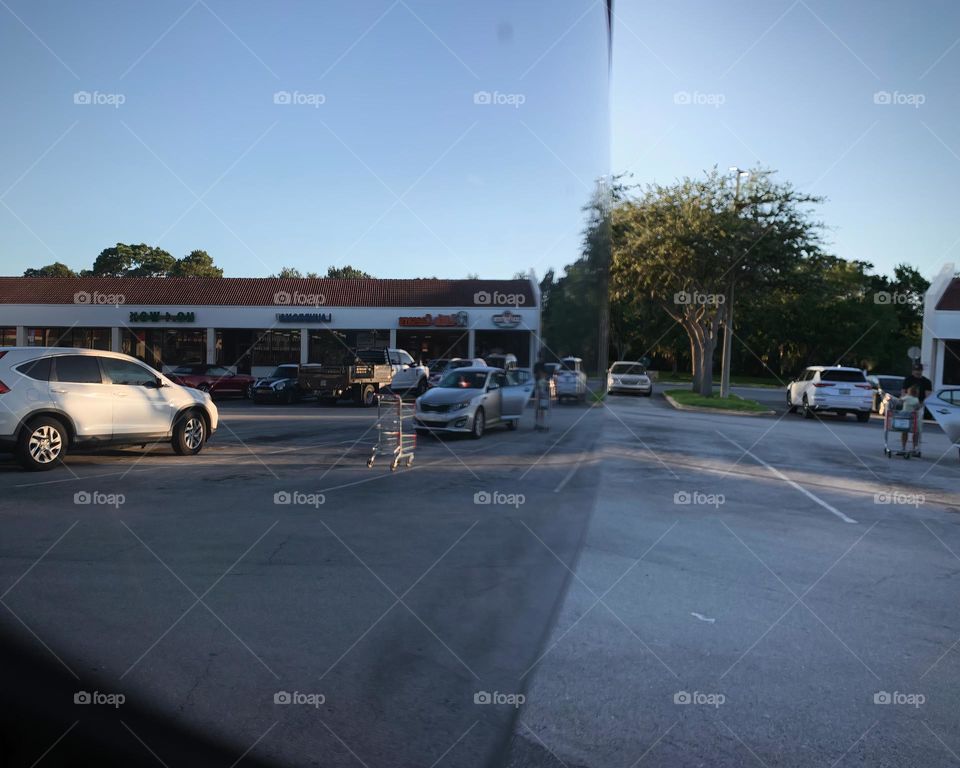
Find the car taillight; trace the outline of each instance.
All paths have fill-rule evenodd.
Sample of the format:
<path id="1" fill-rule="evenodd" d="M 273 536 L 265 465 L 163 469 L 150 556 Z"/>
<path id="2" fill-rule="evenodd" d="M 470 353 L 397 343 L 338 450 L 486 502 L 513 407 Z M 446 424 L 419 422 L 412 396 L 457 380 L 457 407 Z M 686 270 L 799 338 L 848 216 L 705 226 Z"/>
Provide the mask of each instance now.
<path id="1" fill-rule="evenodd" d="M 10 391 L 10 388 L 1 381 L 0 382 L 0 394 L 4 394 Z M 0 353 L 0 357 L 1 355 L 5 353 Z"/>
<path id="2" fill-rule="evenodd" d="M 856 388 L 865 389 L 872 389 L 872 385 L 868 384 L 855 384 Z"/>
<path id="3" fill-rule="evenodd" d="M 817 388 L 819 388 L 833 386 L 833 382 L 822 382 L 820 383 L 816 383 L 813 385 Z"/>

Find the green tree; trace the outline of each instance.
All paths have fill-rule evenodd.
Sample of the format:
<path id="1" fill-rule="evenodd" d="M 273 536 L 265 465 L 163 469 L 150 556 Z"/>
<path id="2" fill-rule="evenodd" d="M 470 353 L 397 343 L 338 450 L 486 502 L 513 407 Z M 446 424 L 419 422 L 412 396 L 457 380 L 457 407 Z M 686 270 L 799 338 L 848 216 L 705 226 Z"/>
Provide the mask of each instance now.
<path id="1" fill-rule="evenodd" d="M 326 277 L 337 279 L 371 279 L 373 276 L 366 272 L 348 265 L 341 267 L 336 267 L 332 266 L 328 267 Z"/>
<path id="2" fill-rule="evenodd" d="M 66 265 L 60 262 L 56 262 L 39 268 L 29 268 L 23 272 L 25 277 L 77 277 L 77 273 Z"/>
<path id="3" fill-rule="evenodd" d="M 94 276 L 141 277 L 157 277 L 169 274 L 176 261 L 172 255 L 161 249 L 144 244 L 132 245 L 118 243 L 113 247 L 104 249 L 98 256 L 90 273 Z"/>
<path id="4" fill-rule="evenodd" d="M 316 272 L 301 273 L 299 269 L 294 267 L 282 267 L 278 273 L 270 276 L 276 278 L 319 278 L 319 276 Z"/>
<path id="5" fill-rule="evenodd" d="M 223 270 L 215 265 L 213 260 L 205 250 L 193 250 L 187 255 L 177 260 L 169 272 L 170 277 L 207 277 L 218 278 L 223 276 Z"/>

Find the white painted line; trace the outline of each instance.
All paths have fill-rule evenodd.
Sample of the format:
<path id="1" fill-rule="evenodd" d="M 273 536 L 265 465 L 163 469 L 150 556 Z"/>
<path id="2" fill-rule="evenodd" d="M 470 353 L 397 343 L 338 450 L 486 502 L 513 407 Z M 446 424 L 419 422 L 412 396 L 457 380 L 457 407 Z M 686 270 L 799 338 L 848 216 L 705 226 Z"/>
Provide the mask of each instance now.
<path id="1" fill-rule="evenodd" d="M 586 453 L 581 453 L 577 461 L 567 474 L 555 488 L 553 492 L 556 493 L 560 492 L 572 478 L 581 465 L 586 456 Z"/>
<path id="2" fill-rule="evenodd" d="M 707 617 L 697 612 L 691 612 L 691 615 L 701 621 L 708 623 L 715 623 L 716 619 L 714 618 Z"/>
<path id="3" fill-rule="evenodd" d="M 762 460 L 750 451 L 741 447 L 738 443 L 721 433 L 717 432 L 723 438 L 770 471 L 772 473 L 809 498 L 842 520 L 846 523 L 857 524 L 857 521 L 849 517 L 815 495 L 792 480 L 776 468 Z"/>

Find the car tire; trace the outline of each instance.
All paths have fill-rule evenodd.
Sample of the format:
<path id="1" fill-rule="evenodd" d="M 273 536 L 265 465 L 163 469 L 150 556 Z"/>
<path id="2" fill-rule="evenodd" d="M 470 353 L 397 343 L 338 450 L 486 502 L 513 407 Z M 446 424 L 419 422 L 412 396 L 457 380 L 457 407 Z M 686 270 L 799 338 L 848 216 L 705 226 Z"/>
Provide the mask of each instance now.
<path id="1" fill-rule="evenodd" d="M 195 455 L 201 451 L 206 440 L 207 434 L 207 426 L 204 418 L 199 411 L 191 410 L 179 417 L 174 425 L 171 443 L 174 450 L 178 455 Z"/>
<path id="2" fill-rule="evenodd" d="M 475 413 L 471 430 L 471 437 L 474 439 L 479 439 L 483 436 L 485 429 L 485 413 L 483 407 L 477 409 L 476 413 Z"/>
<path id="3" fill-rule="evenodd" d="M 424 394 L 428 388 L 428 382 L 426 378 L 421 378 L 418 382 L 415 392 L 417 396 Z"/>
<path id="4" fill-rule="evenodd" d="M 788 391 L 786 398 L 786 403 L 787 413 L 792 414 L 797 411 L 797 406 L 793 404 L 790 395 Z"/>
<path id="5" fill-rule="evenodd" d="M 61 422 L 53 417 L 41 416 L 32 420 L 21 430 L 16 447 L 16 457 L 21 466 L 28 471 L 48 471 L 62 464 L 63 459 L 66 454 L 69 435 Z"/>
<path id="6" fill-rule="evenodd" d="M 377 394 L 376 387 L 370 383 L 362 387 L 359 399 L 359 404 L 364 407 L 370 407 L 376 404 Z"/>
<path id="7" fill-rule="evenodd" d="M 295 397 L 294 391 L 291 389 L 286 389 L 283 395 L 283 403 L 287 405 L 291 405 L 294 403 Z"/>
<path id="8" fill-rule="evenodd" d="M 253 384 L 249 384 L 244 390 L 243 394 L 245 399 L 253 400 Z"/>
<path id="9" fill-rule="evenodd" d="M 858 412 L 856 415 L 858 422 L 863 423 L 867 423 L 870 419 L 870 412 Z"/>
<path id="10" fill-rule="evenodd" d="M 518 427 L 518 419 L 510 419 L 506 421 L 507 429 L 511 431 L 515 431 Z"/>
<path id="11" fill-rule="evenodd" d="M 806 396 L 804 396 L 802 402 L 802 416 L 806 419 L 812 419 L 814 416 L 813 410 L 809 406 L 808 400 Z"/>

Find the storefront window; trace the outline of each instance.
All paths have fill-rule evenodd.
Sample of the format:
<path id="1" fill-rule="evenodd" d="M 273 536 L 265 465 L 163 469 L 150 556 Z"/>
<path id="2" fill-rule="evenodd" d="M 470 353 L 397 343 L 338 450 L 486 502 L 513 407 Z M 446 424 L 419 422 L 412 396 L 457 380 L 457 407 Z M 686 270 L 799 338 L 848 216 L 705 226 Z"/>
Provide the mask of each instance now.
<path id="1" fill-rule="evenodd" d="M 109 350 L 111 346 L 111 328 L 52 327 L 50 328 L 26 328 L 26 341 L 28 346 L 49 347 L 70 347 Z"/>
<path id="2" fill-rule="evenodd" d="M 442 358 L 463 357 L 468 356 L 468 328 L 451 331 L 443 330 L 425 330 L 407 331 L 401 330 L 397 332 L 397 347 L 406 351 L 415 359 L 425 362 L 432 359 Z"/>
<path id="3" fill-rule="evenodd" d="M 0 346 L 16 346 L 16 327 L 2 327 L 0 330 Z"/>
<path id="4" fill-rule="evenodd" d="M 254 366 L 273 366 L 300 361 L 300 330 L 268 330 L 266 331 L 254 331 L 255 337 L 252 347 L 252 358 L 250 364 Z"/>
<path id="5" fill-rule="evenodd" d="M 943 368 L 943 379 L 942 383 L 945 385 L 960 385 L 960 340 L 945 340 L 944 345 Z"/>
<path id="6" fill-rule="evenodd" d="M 484 357 L 489 354 L 514 354 L 517 358 L 519 367 L 528 367 L 530 363 L 530 331 L 477 331 L 475 335 L 475 349 L 478 357 Z"/>
<path id="7" fill-rule="evenodd" d="M 346 330 L 318 329 L 309 331 L 309 340 L 308 363 L 327 363 L 334 364 L 357 349 L 386 349 L 389 345 L 389 330 Z"/>
<path id="8" fill-rule="evenodd" d="M 206 331 L 198 329 L 123 329 L 121 333 L 121 351 L 138 359 L 159 370 L 165 366 L 169 367 L 191 363 L 204 363 L 206 354 Z"/>

